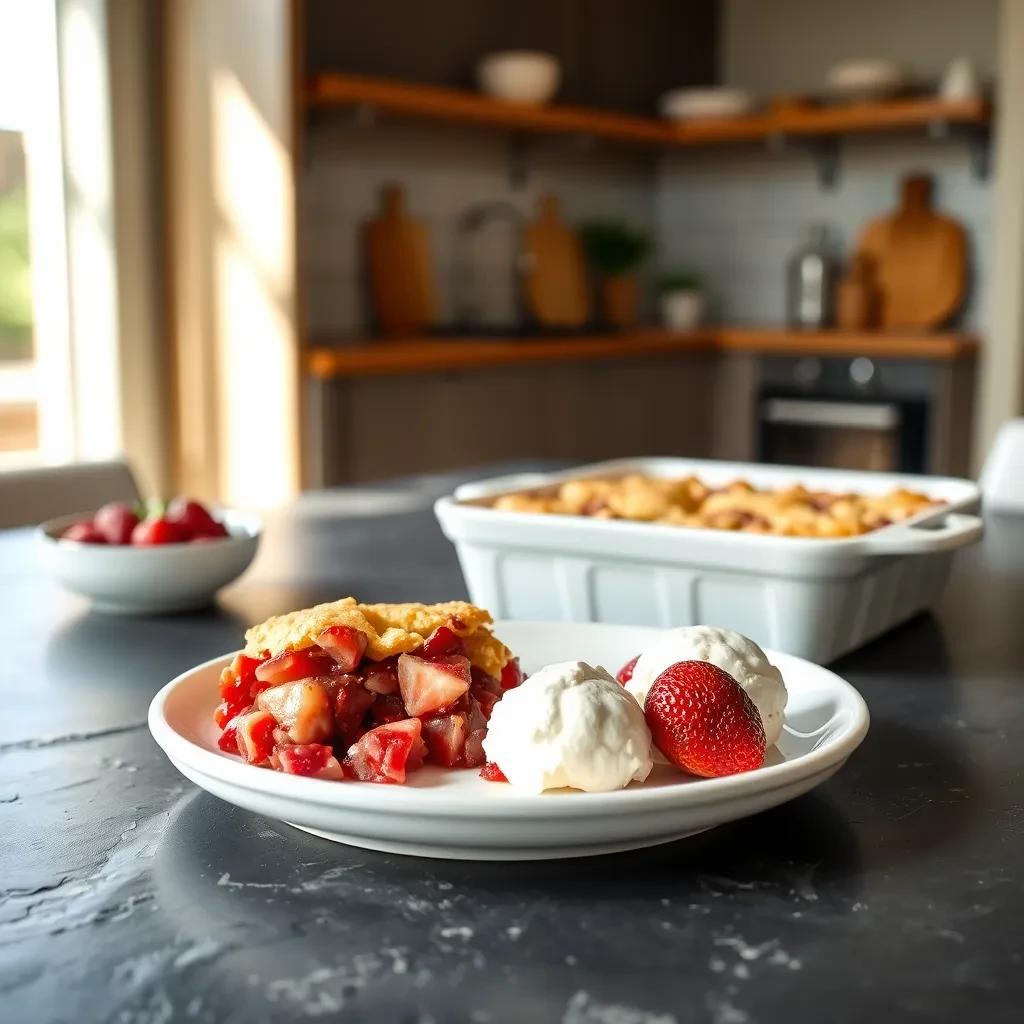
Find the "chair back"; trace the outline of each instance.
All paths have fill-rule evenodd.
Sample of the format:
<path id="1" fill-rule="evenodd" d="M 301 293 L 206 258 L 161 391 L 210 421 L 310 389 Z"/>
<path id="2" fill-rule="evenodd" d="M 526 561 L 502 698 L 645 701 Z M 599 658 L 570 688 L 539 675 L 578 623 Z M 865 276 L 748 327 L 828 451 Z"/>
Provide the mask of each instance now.
<path id="1" fill-rule="evenodd" d="M 65 514 L 93 511 L 109 501 L 135 502 L 141 497 L 129 464 L 120 460 L 12 470 L 0 473 L 0 528 L 34 525 Z"/>

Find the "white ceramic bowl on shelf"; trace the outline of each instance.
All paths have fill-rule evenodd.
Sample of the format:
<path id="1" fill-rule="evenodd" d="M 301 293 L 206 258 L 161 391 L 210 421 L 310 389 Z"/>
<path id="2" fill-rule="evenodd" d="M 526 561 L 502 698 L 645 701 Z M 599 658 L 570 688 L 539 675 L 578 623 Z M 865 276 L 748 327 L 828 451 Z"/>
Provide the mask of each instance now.
<path id="1" fill-rule="evenodd" d="M 536 51 L 504 51 L 489 55 L 481 60 L 477 67 L 477 77 L 481 91 L 493 98 L 506 102 L 529 105 L 542 105 L 552 100 L 559 88 L 561 77 L 561 68 L 557 59 L 547 53 Z"/>
<path id="2" fill-rule="evenodd" d="M 834 99 L 850 102 L 879 100 L 888 98 L 900 92 L 906 85 L 906 77 L 902 68 L 894 62 L 880 59 L 857 59 L 842 62 L 832 67 L 826 75 L 826 88 Z"/>
<path id="3" fill-rule="evenodd" d="M 754 101 L 752 94 L 742 88 L 722 87 L 689 88 L 672 90 L 662 95 L 659 101 L 659 109 L 661 116 L 669 120 L 682 121 L 689 120 L 736 117 L 748 113 L 753 109 Z"/>
<path id="4" fill-rule="evenodd" d="M 60 538 L 61 533 L 74 523 L 90 518 L 86 512 L 47 521 L 37 529 L 45 567 L 63 587 L 89 599 L 96 610 L 114 614 L 160 614 L 199 608 L 209 604 L 218 590 L 240 576 L 251 563 L 259 545 L 261 526 L 256 516 L 233 511 L 212 510 L 229 531 L 229 537 L 194 542 L 149 546 L 87 544 Z"/>

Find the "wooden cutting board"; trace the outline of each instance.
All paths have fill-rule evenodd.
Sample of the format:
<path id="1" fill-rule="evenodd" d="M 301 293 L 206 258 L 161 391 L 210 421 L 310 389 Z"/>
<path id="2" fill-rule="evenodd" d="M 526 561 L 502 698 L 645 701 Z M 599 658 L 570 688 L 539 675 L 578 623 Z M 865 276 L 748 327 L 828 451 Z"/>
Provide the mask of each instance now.
<path id="1" fill-rule="evenodd" d="M 861 234 L 856 251 L 871 264 L 878 295 L 880 328 L 926 329 L 941 326 L 959 310 L 965 294 L 967 277 L 967 248 L 965 231 L 959 223 L 936 212 L 932 206 L 932 179 L 927 176 L 910 176 L 903 181 L 901 205 L 894 213 L 868 223 Z"/>
<path id="2" fill-rule="evenodd" d="M 524 254 L 523 290 L 526 307 L 540 325 L 552 328 L 566 329 L 582 327 L 590 320 L 590 309 L 584 256 L 578 234 L 561 219 L 558 199 L 550 194 L 540 197 L 537 218 L 524 230 Z"/>
<path id="3" fill-rule="evenodd" d="M 436 323 L 438 306 L 434 283 L 429 232 L 425 225 L 409 216 L 406 210 L 404 190 L 398 185 L 388 185 L 381 192 L 381 214 L 367 224 L 365 231 L 365 251 L 371 300 L 376 324 L 381 332 L 388 335 L 421 333 Z"/>

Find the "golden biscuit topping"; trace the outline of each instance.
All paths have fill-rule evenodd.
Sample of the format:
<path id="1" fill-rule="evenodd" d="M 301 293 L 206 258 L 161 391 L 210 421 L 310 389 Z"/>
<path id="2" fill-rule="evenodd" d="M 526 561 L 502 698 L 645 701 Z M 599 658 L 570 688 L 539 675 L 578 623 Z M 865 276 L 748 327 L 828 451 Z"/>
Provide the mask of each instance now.
<path id="1" fill-rule="evenodd" d="M 506 494 L 493 501 L 494 509 L 531 513 L 573 515 L 786 536 L 837 538 L 860 535 L 908 518 L 940 503 L 926 495 L 901 488 L 884 495 L 835 494 L 809 490 L 799 484 L 773 490 L 759 490 L 743 479 L 714 489 L 694 476 L 676 479 L 630 474 L 620 478 L 582 479 L 571 480 L 550 491 Z"/>
<path id="2" fill-rule="evenodd" d="M 312 646 L 317 635 L 329 626 L 348 626 L 365 634 L 367 638 L 366 657 L 376 660 L 417 650 L 438 627 L 446 626 L 463 639 L 465 652 L 471 663 L 496 678 L 511 655 L 508 649 L 490 631 L 491 616 L 489 612 L 466 602 L 456 601 L 430 605 L 416 603 L 396 604 L 359 604 L 352 596 L 341 600 L 273 617 L 247 631 L 245 654 L 256 658 L 267 652 L 272 655 Z"/>

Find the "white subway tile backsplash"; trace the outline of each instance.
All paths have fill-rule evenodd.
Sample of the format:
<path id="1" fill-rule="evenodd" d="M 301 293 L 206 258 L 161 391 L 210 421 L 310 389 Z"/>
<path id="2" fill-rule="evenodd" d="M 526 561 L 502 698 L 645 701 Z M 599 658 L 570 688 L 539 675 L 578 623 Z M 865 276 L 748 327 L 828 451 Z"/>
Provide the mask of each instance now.
<path id="1" fill-rule="evenodd" d="M 936 178 L 936 206 L 963 223 L 968 233 L 972 263 L 972 287 L 960 321 L 970 328 L 984 329 L 991 234 L 991 189 L 972 175 L 967 151 L 959 142 L 857 141 L 842 145 L 837 186 L 831 192 L 820 188 L 812 156 L 799 153 L 772 154 L 737 149 L 697 155 L 682 153 L 665 158 L 659 163 L 656 202 L 661 257 L 667 264 L 694 269 L 706 279 L 716 317 L 729 321 L 772 322 L 784 317 L 784 273 L 787 258 L 800 243 L 807 225 L 819 220 L 832 226 L 837 251 L 847 257 L 865 221 L 890 211 L 896 204 L 900 179 L 906 174 L 924 169 Z"/>

